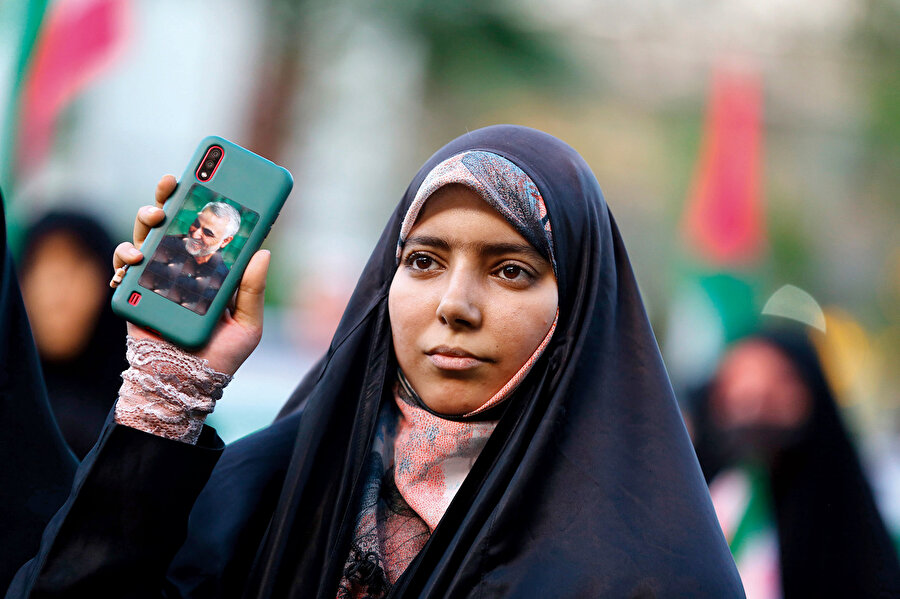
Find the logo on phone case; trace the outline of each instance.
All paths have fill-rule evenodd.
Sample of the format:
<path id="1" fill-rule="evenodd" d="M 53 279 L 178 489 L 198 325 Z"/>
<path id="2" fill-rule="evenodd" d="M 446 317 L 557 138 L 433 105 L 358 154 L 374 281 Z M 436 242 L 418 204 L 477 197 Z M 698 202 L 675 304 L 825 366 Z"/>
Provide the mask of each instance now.
<path id="1" fill-rule="evenodd" d="M 139 303 L 141 299 L 141 294 L 138 292 L 132 292 L 128 300 L 128 303 L 133 306 L 137 306 Z"/>

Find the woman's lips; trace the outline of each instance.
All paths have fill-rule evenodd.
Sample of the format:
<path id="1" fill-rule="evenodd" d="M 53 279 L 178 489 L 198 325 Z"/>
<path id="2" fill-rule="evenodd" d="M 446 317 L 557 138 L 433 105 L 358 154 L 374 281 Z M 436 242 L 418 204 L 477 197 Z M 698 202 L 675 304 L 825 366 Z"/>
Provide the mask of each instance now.
<path id="1" fill-rule="evenodd" d="M 462 371 L 472 369 L 487 361 L 458 348 L 439 347 L 426 352 L 433 365 L 439 369 L 443 370 Z"/>

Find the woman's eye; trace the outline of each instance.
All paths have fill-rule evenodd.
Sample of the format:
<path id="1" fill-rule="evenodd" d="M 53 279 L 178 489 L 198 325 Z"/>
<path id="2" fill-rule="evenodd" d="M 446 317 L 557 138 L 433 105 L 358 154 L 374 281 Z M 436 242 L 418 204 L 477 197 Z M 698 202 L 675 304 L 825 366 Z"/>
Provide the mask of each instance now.
<path id="1" fill-rule="evenodd" d="M 512 281 L 517 280 L 523 280 L 529 276 L 529 273 L 523 268 L 517 265 L 510 264 L 500 268 L 498 273 L 501 278 Z"/>
<path id="2" fill-rule="evenodd" d="M 407 263 L 416 270 L 430 270 L 435 264 L 435 260 L 429 256 L 420 254 L 409 257 Z"/>

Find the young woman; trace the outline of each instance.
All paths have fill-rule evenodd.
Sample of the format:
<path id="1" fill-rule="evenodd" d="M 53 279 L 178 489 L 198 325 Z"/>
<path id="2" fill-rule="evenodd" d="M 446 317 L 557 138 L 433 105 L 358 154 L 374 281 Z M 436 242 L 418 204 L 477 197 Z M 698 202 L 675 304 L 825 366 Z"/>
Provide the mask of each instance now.
<path id="1" fill-rule="evenodd" d="M 43 375 L 54 416 L 68 444 L 79 459 L 83 458 L 97 441 L 121 383 L 120 373 L 127 365 L 121 351 L 121 339 L 125 332 L 125 323 L 112 312 L 110 301 L 111 291 L 107 285 L 109 257 L 115 246 L 102 224 L 86 214 L 72 211 L 55 211 L 45 215 L 31 226 L 25 234 L 20 272 L 23 296 L 40 358 Z"/>
<path id="2" fill-rule="evenodd" d="M 549 135 L 523 127 L 494 126 L 464 135 L 441 149 L 420 169 L 391 218 L 362 275 L 328 351 L 301 383 L 273 425 L 222 450 L 214 431 L 201 424 L 224 385 L 259 339 L 267 254 L 261 251 L 248 266 L 232 314 L 226 315 L 210 344 L 197 355 L 186 354 L 132 327 L 125 380 L 111 425 L 79 471 L 73 494 L 48 527 L 38 556 L 19 572 L 8 596 L 325 597 L 551 597 L 740 596 L 744 595 L 678 411 L 617 230 L 590 169 L 573 149 Z M 162 218 L 159 209 L 175 182 L 164 178 L 157 191 L 157 207 L 139 212 L 135 244 Z M 125 244 L 116 253 L 116 267 L 138 261 L 141 254 Z"/>

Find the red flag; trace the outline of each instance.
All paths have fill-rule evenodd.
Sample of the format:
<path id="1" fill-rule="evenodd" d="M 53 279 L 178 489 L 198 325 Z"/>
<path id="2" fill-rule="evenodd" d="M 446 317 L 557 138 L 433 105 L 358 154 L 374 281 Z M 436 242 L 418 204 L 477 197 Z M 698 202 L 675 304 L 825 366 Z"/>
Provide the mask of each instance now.
<path id="1" fill-rule="evenodd" d="M 126 0 L 61 0 L 50 8 L 46 25 L 39 36 L 32 65 L 25 85 L 22 118 L 19 134 L 19 147 L 18 164 L 20 170 L 30 169 L 44 158 L 51 145 L 56 120 L 63 108 L 97 75 L 112 63 L 126 38 Z"/>
<path id="2" fill-rule="evenodd" d="M 740 266 L 754 262 L 761 254 L 765 237 L 763 208 L 760 187 L 762 92 L 760 78 L 752 72 L 719 70 L 714 74 L 700 157 L 683 223 L 685 236 L 688 243 L 700 256 L 718 266 Z"/>

